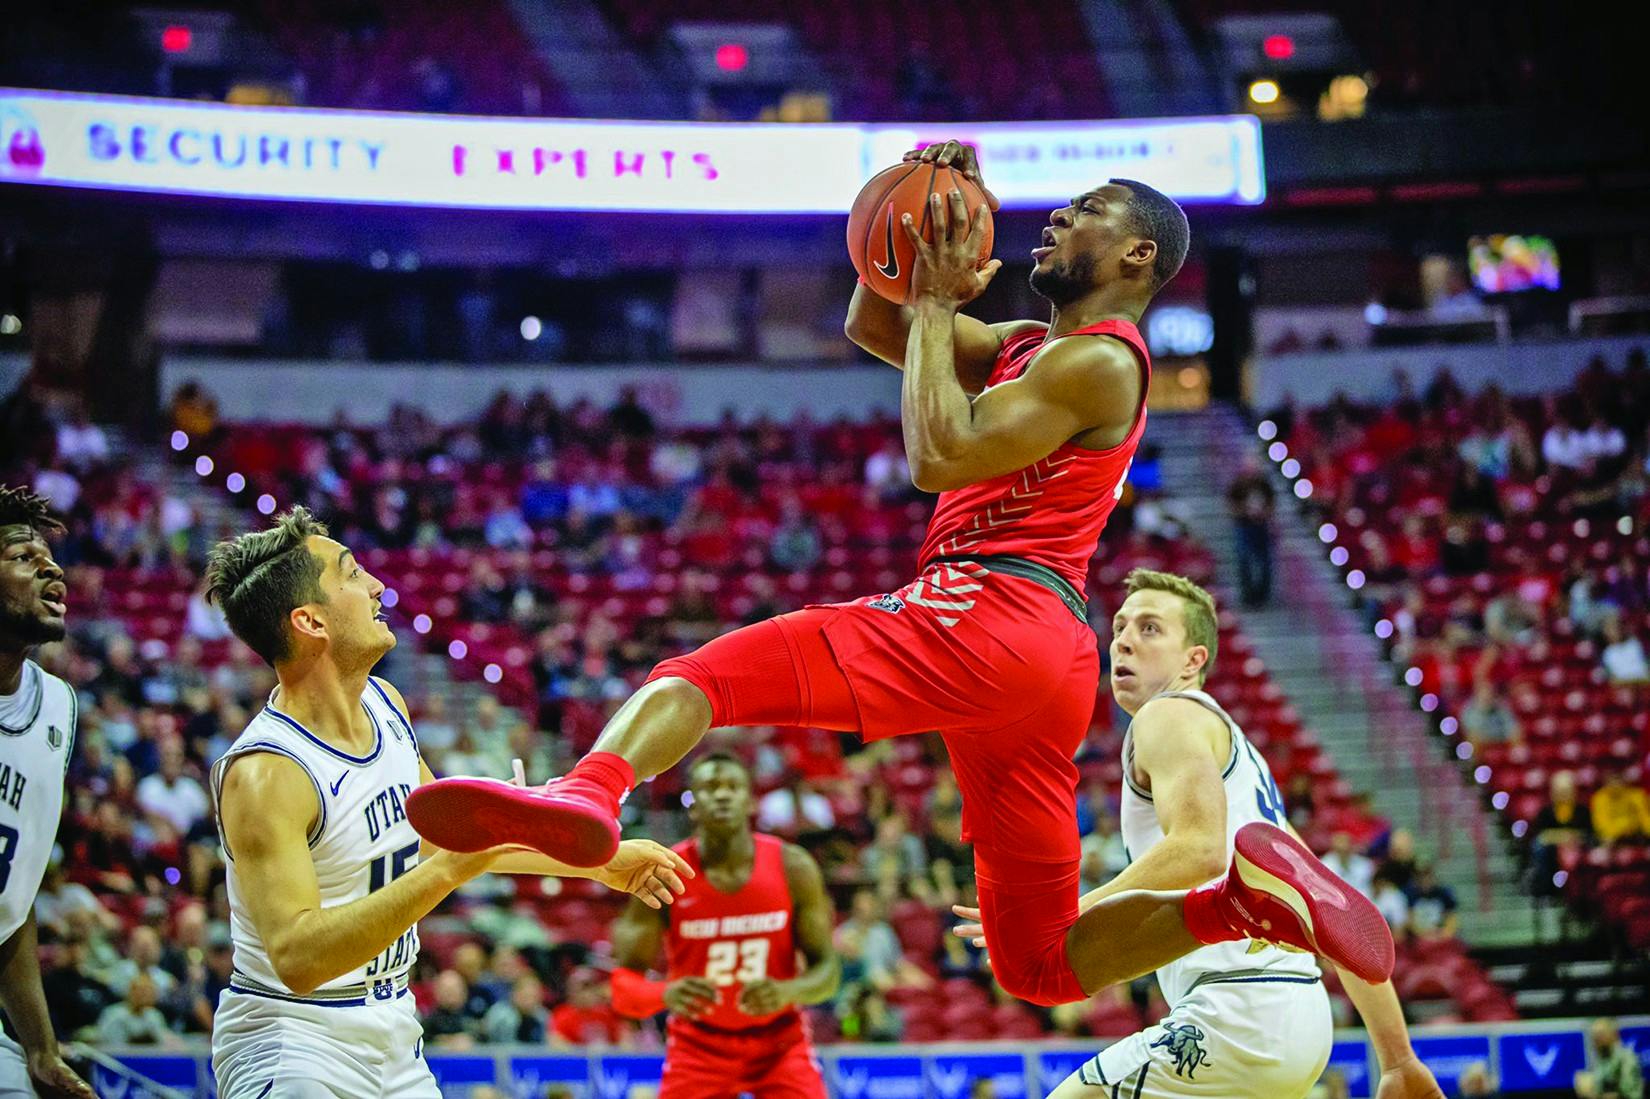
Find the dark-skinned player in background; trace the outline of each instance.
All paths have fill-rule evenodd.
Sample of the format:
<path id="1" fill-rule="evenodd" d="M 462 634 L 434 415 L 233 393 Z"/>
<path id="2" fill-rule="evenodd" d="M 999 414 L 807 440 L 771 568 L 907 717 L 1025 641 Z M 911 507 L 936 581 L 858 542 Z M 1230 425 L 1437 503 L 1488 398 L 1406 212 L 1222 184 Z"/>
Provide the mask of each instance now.
<path id="1" fill-rule="evenodd" d="M 33 648 L 66 638 L 67 590 L 64 572 L 55 562 L 47 538 L 63 531 L 42 498 L 25 489 L 0 486 L 0 1002 L 10 1022 L 11 1035 L 0 1031 L 0 1099 L 24 1099 L 31 1096 L 93 1098 L 93 1090 L 63 1061 L 48 1013 L 40 972 L 35 901 L 59 828 L 66 773 L 75 742 L 77 709 L 75 690 L 28 658 Z"/>
<path id="2" fill-rule="evenodd" d="M 1076 1001 L 1106 985 L 1138 975 L 1108 941 L 1084 933 L 1078 906 L 1079 854 L 1073 756 L 1087 734 L 1098 686 L 1099 658 L 1082 591 L 1097 544 L 1144 432 L 1151 362 L 1136 324 L 1157 291 L 1180 270 L 1190 240 L 1186 216 L 1170 198 L 1137 181 L 1110 180 L 1052 212 L 1033 256 L 1032 287 L 1051 302 L 1051 320 L 986 325 L 959 312 L 991 282 L 1001 261 L 977 262 L 983 221 L 956 192 L 931 196 L 934 243 L 923 241 L 909 215 L 901 222 L 916 252 L 908 307 L 856 288 L 845 329 L 859 345 L 905 371 L 900 412 L 906 452 L 916 487 L 939 494 L 914 580 L 901 590 L 844 604 L 813 606 L 735 631 L 657 667 L 569 774 L 537 789 L 480 779 L 450 779 L 415 791 L 407 806 L 411 823 L 436 845 L 465 849 L 509 843 L 530 844 L 569 862 L 604 859 L 617 843 L 620 804 L 637 782 L 677 763 L 712 726 L 789 725 L 857 732 L 866 741 L 936 730 L 944 737 L 963 798 L 964 839 L 973 843 L 982 920 L 1000 984 L 1012 995 L 1042 1005 Z M 1199 942 L 1251 938 L 1315 949 L 1314 939 L 1339 940 L 1340 910 L 1296 915 L 1282 899 L 1219 884 L 1187 895 L 1183 923 Z M 1377 982 L 1390 975 L 1391 938 L 1382 947 L 1335 960 Z M 972 151 L 950 141 L 914 155 L 980 177 Z"/>
<path id="3" fill-rule="evenodd" d="M 710 753 L 695 761 L 688 776 L 694 836 L 673 848 L 697 873 L 669 913 L 633 902 L 614 927 L 614 950 L 621 967 L 613 979 L 615 1008 L 624 1014 L 643 1019 L 668 1009 L 666 1061 L 658 1099 L 729 1099 L 747 1093 L 759 1099 L 825 1099 L 826 1091 L 800 1007 L 824 1002 L 836 993 L 841 969 L 831 944 L 834 916 L 819 866 L 803 848 L 751 829 L 755 804 L 748 770 L 730 754 Z M 643 974 L 657 963 L 662 947 L 666 960 L 666 981 L 649 981 Z"/>

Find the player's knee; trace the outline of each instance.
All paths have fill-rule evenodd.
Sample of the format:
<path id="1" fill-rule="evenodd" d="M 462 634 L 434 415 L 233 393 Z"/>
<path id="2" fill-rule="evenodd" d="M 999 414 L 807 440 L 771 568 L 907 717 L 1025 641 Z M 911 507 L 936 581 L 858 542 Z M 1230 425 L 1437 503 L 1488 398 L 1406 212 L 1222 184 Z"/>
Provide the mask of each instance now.
<path id="1" fill-rule="evenodd" d="M 685 717 L 692 716 L 702 718 L 707 726 L 716 724 L 716 715 L 725 712 L 724 692 L 718 678 L 707 665 L 690 654 L 661 661 L 650 674 L 644 689 L 647 693 L 646 704 Z"/>
<path id="2" fill-rule="evenodd" d="M 1049 1007 L 1082 1000 L 1085 994 L 1067 958 L 1062 944 L 1057 948 L 1035 955 L 993 959 L 994 976 L 1003 989 L 1015 998 L 1043 1007 Z"/>

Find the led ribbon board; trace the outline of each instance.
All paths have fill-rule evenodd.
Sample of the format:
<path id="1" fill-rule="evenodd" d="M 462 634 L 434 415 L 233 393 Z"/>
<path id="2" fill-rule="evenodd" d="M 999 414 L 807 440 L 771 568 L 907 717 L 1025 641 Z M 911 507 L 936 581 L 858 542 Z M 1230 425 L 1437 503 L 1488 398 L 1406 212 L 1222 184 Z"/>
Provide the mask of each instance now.
<path id="1" fill-rule="evenodd" d="M 864 179 L 918 143 L 956 137 L 978 145 L 990 186 L 1009 209 L 1055 206 L 1113 176 L 1137 178 L 1187 202 L 1255 204 L 1265 193 L 1258 120 L 1250 116 L 1142 121 L 933 125 L 791 125 L 528 119 L 264 107 L 0 88 L 0 182 L 229 198 L 489 209 L 698 213 L 845 213 Z"/>

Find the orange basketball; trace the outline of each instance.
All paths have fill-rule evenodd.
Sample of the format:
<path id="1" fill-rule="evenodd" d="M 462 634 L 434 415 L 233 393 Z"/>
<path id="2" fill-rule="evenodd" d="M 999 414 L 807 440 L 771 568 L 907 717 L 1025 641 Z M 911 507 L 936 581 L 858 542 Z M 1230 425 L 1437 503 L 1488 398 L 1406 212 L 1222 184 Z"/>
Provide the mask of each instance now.
<path id="1" fill-rule="evenodd" d="M 971 217 L 986 202 L 982 189 L 953 168 L 915 162 L 904 162 L 874 175 L 853 202 L 847 229 L 848 250 L 857 272 L 878 295 L 900 304 L 907 303 L 914 253 L 901 225 L 902 214 L 911 213 L 925 240 L 934 241 L 928 198 L 935 191 L 946 194 L 953 189 L 961 190 Z M 982 265 L 991 257 L 994 228 L 987 210 L 979 260 Z"/>

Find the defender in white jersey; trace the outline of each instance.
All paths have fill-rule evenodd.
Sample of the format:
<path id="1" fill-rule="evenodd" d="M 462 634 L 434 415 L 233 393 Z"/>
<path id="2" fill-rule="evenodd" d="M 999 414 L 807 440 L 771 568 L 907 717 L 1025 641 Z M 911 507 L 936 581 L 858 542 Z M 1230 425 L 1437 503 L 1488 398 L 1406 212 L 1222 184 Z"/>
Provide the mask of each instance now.
<path id="1" fill-rule="evenodd" d="M 15 1029 L 15 1037 L 0 1031 L 0 1099 L 20 1099 L 40 1093 L 92 1098 L 93 1091 L 62 1060 L 47 1012 L 38 959 L 35 900 L 56 839 L 64 792 L 65 775 L 76 738 L 77 701 L 74 689 L 27 658 L 33 647 L 65 638 L 67 583 L 45 539 L 63 529 L 50 515 L 46 501 L 26 490 L 0 486 L 0 1002 Z"/>
<path id="2" fill-rule="evenodd" d="M 1171 1012 L 1161 1023 L 1112 1045 L 1063 1082 L 1050 1099 L 1139 1099 L 1167 1097 L 1299 1099 L 1310 1091 L 1328 1060 L 1333 1021 L 1315 955 L 1300 948 L 1336 943 L 1335 956 L 1378 982 L 1370 984 L 1342 965 L 1341 978 L 1371 1033 L 1383 1070 L 1379 1099 L 1443 1099 L 1431 1075 L 1416 1059 L 1390 982 L 1391 942 L 1384 919 L 1288 833 L 1281 795 L 1263 758 L 1202 686 L 1216 654 L 1218 633 L 1214 599 L 1186 578 L 1138 569 L 1126 579 L 1127 598 L 1113 619 L 1112 694 L 1134 718 L 1123 746 L 1122 834 L 1131 863 L 1117 878 L 1080 899 L 1086 918 L 1106 912 L 1088 947 L 1117 953 L 1120 979 L 1154 969 Z M 1234 909 L 1210 901 L 1223 892 Z M 972 936 L 977 927 L 965 923 L 957 933 Z"/>
<path id="3" fill-rule="evenodd" d="M 226 858 L 235 970 L 215 1013 L 213 1064 L 221 1099 L 434 1099 L 440 1094 L 422 1055 L 422 1032 L 406 983 L 419 949 L 416 923 L 457 886 L 485 871 L 591 877 L 659 907 L 684 889 L 678 873 L 693 873 L 678 855 L 651 841 L 628 841 L 606 866 L 580 871 L 533 852 L 501 849 L 463 855 L 424 846 L 404 815 L 407 794 L 433 777 L 421 759 L 404 701 L 394 687 L 369 672 L 396 643 L 381 611 L 382 585 L 300 507 L 265 529 L 217 545 L 209 559 L 209 596 L 219 602 L 234 633 L 275 668 L 279 686 L 213 770 L 211 784 Z"/>

